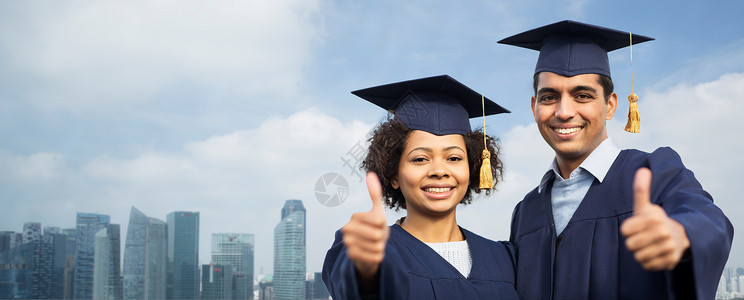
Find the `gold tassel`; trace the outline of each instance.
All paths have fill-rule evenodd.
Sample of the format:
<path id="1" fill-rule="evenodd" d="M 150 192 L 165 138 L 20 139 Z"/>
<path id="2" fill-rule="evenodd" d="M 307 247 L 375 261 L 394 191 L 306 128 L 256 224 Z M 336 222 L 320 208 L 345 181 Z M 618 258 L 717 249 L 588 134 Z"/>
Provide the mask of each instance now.
<path id="1" fill-rule="evenodd" d="M 640 118 L 637 105 L 639 98 L 634 92 L 633 82 L 632 57 L 632 33 L 630 33 L 630 59 L 631 69 L 630 67 L 631 75 L 631 87 L 632 93 L 628 96 L 628 100 L 630 103 L 628 115 L 628 121 L 624 130 L 628 132 L 635 133 L 640 133 Z"/>
<path id="2" fill-rule="evenodd" d="M 480 170 L 480 181 L 479 188 L 482 189 L 489 189 L 489 190 L 493 188 L 493 177 L 490 162 L 491 153 L 489 151 L 487 147 L 485 116 L 485 108 L 484 97 L 482 94 L 483 123 L 484 147 L 482 154 L 482 162 Z"/>
<path id="3" fill-rule="evenodd" d="M 633 133 L 640 133 L 640 118 L 637 105 L 639 98 L 635 93 L 633 93 L 627 97 L 630 103 L 628 115 L 628 121 L 625 128 L 625 131 Z"/>
<path id="4" fill-rule="evenodd" d="M 482 151 L 482 164 L 480 170 L 480 189 L 492 189 L 493 185 L 493 179 L 491 167 L 490 162 L 490 158 L 491 154 L 487 148 Z M 485 129 L 484 132 L 485 135 Z"/>

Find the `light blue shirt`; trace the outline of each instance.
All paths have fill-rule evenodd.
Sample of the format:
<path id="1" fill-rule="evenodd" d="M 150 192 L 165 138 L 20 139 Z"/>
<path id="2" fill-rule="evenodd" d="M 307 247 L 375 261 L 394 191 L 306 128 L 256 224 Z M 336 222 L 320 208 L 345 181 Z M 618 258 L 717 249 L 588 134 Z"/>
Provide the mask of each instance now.
<path id="1" fill-rule="evenodd" d="M 554 224 L 556 231 L 556 235 L 560 235 L 565 228 L 596 178 L 601 183 L 605 177 L 621 150 L 614 140 L 608 137 L 584 160 L 580 166 L 571 172 L 568 179 L 563 179 L 555 157 L 550 168 L 544 175 L 538 188 L 538 193 L 542 192 L 549 183 L 551 172 L 555 173 L 553 185 L 551 191 L 551 200 Z"/>

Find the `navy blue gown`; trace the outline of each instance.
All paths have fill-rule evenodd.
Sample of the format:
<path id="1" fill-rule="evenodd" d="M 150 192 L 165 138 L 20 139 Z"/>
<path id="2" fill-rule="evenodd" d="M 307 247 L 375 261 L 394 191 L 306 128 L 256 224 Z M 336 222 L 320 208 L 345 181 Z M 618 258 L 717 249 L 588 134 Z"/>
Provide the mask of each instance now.
<path id="1" fill-rule="evenodd" d="M 713 299 L 723 269 L 728 257 L 733 236 L 733 228 L 730 222 L 695 178 L 692 172 L 684 167 L 678 154 L 667 146 L 650 153 L 633 150 L 623 150 L 614 162 L 602 184 L 595 180 L 563 232 L 557 237 L 552 220 L 550 185 L 540 193 L 535 188 L 516 207 L 512 218 L 511 239 L 517 250 L 517 290 L 523 299 Z M 633 215 L 633 193 L 632 188 L 635 171 L 641 167 L 649 167 L 652 172 L 651 201 L 664 209 L 669 216 L 683 225 L 690 241 L 690 248 L 674 271 L 646 272 L 625 246 L 625 240 L 619 229 L 624 220 Z"/>
<path id="2" fill-rule="evenodd" d="M 464 276 L 429 246 L 420 241 L 396 224 L 390 227 L 390 237 L 386 245 L 385 257 L 380 266 L 379 288 L 374 298 L 389 299 L 518 299 L 515 287 L 515 268 L 512 246 L 507 242 L 494 242 L 460 228 L 468 243 L 472 259 L 472 268 L 468 277 Z M 337 231 L 333 245 L 327 253 L 323 267 L 323 280 L 333 299 L 361 299 L 354 264 L 347 256 L 341 232 Z"/>

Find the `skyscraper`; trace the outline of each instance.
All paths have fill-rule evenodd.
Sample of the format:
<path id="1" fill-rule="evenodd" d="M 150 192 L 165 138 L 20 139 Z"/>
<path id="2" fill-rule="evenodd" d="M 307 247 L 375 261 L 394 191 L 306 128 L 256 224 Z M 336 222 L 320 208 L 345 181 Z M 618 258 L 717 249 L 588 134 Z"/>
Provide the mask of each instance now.
<path id="1" fill-rule="evenodd" d="M 115 300 L 122 299 L 122 283 L 120 273 L 120 229 L 118 224 L 110 224 L 105 228 L 100 230 L 95 236 L 94 272 L 93 289 L 93 299 L 106 299 Z"/>
<path id="2" fill-rule="evenodd" d="M 132 206 L 127 233 L 124 255 L 123 276 L 123 299 L 166 299 L 167 257 L 167 226 L 165 222 L 154 218 L 149 218 Z"/>
<path id="3" fill-rule="evenodd" d="M 168 276 L 167 299 L 197 299 L 199 294 L 199 271 L 198 260 L 199 238 L 199 212 L 190 212 L 176 211 L 167 215 L 168 235 Z"/>
<path id="4" fill-rule="evenodd" d="M 88 213 L 81 213 L 77 213 L 76 232 L 76 248 L 74 258 L 74 282 L 73 295 L 74 299 L 92 299 L 94 264 L 95 234 L 109 224 L 110 218 L 108 215 L 104 215 Z"/>
<path id="5" fill-rule="evenodd" d="M 35 222 L 25 222 L 23 228 L 23 243 L 29 243 L 35 241 L 39 241 L 41 238 L 42 232 L 41 227 L 41 223 Z"/>
<path id="6" fill-rule="evenodd" d="M 11 231 L 0 231 L 0 253 L 4 252 L 10 249 L 11 247 L 11 239 L 15 237 L 15 233 Z"/>
<path id="7" fill-rule="evenodd" d="M 233 267 L 230 265 L 222 265 L 213 263 L 211 264 L 202 266 L 202 292 L 201 299 L 210 300 L 233 299 L 232 294 L 233 289 L 232 284 L 232 273 Z"/>
<path id="8" fill-rule="evenodd" d="M 16 246 L 7 251 L 0 253 L 0 289 L 0 299 L 32 299 L 33 263 L 33 254 L 38 246 L 38 243 L 29 243 Z"/>
<path id="9" fill-rule="evenodd" d="M 307 299 L 319 300 L 322 299 L 327 299 L 331 296 L 325 286 L 324 282 L 322 280 L 322 272 L 315 272 L 313 275 L 313 280 L 308 280 L 308 287 L 309 293 L 308 291 Z"/>
<path id="10" fill-rule="evenodd" d="M 61 295 L 57 294 L 53 296 L 53 292 L 59 292 L 54 288 L 55 278 L 54 268 L 55 260 L 55 245 L 62 247 L 64 244 L 64 237 L 50 232 L 54 231 L 49 231 L 44 234 L 29 239 L 29 243 L 36 244 L 35 250 L 33 254 L 32 265 L 33 278 L 32 282 L 31 295 L 33 299 L 53 299 Z M 34 235 L 36 235 L 36 227 L 40 228 L 40 224 L 35 222 L 34 231 Z"/>
<path id="11" fill-rule="evenodd" d="M 65 257 L 62 263 L 63 280 L 62 287 L 62 299 L 73 299 L 74 293 L 74 261 L 76 246 L 76 238 L 77 234 L 75 228 L 67 228 L 69 229 L 64 229 L 60 232 L 66 237 L 65 242 L 64 253 L 60 255 Z"/>
<path id="12" fill-rule="evenodd" d="M 64 296 L 64 277 L 65 263 L 68 257 L 73 257 L 75 248 L 75 236 L 69 236 L 58 231 L 58 227 L 45 227 L 44 234 L 42 239 L 46 242 L 51 240 L 52 246 L 51 277 L 51 286 L 49 294 L 51 299 L 62 299 Z"/>
<path id="13" fill-rule="evenodd" d="M 306 267 L 305 220 L 306 212 L 301 200 L 287 200 L 282 210 L 281 215 L 282 219 L 275 228 L 274 235 L 274 272 L 273 279 L 275 299 L 280 300 L 306 299 L 306 288 L 305 277 Z"/>
<path id="14" fill-rule="evenodd" d="M 243 233 L 218 233 L 212 235 L 212 263 L 222 265 L 228 265 L 232 266 L 232 273 L 235 278 L 236 284 L 233 285 L 233 299 L 250 299 L 253 297 L 254 253 L 254 235 Z"/>

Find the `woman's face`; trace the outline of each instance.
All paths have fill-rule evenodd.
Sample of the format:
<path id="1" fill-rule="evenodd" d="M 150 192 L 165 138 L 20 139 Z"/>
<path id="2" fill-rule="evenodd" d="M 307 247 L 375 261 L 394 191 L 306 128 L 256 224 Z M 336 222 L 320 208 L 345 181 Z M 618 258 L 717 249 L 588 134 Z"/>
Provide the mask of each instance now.
<path id="1" fill-rule="evenodd" d="M 421 130 L 414 130 L 408 136 L 399 164 L 397 178 L 392 181 L 393 188 L 400 189 L 405 198 L 408 214 L 413 213 L 436 216 L 446 215 L 454 212 L 457 205 L 464 197 L 469 186 L 469 168 L 465 143 L 463 136 L 458 134 L 439 136 Z"/>

